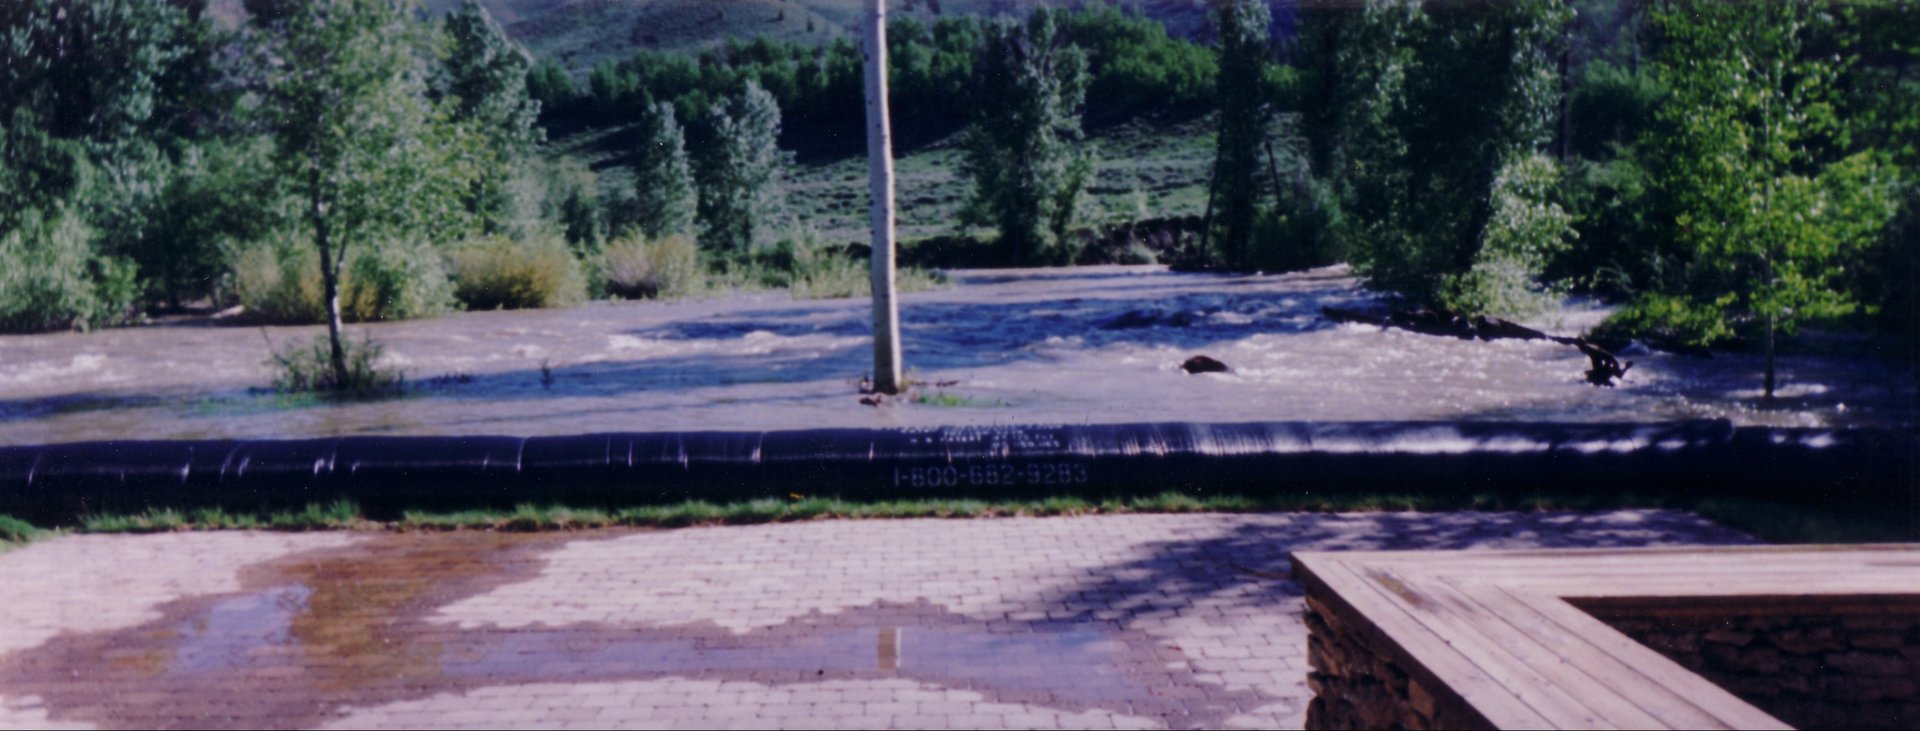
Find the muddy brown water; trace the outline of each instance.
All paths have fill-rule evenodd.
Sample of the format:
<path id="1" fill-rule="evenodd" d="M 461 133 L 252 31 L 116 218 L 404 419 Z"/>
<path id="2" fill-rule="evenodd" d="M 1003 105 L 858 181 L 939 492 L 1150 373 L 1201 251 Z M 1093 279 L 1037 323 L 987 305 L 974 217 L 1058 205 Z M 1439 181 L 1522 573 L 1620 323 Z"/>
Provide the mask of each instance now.
<path id="1" fill-rule="evenodd" d="M 1157 718 L 1176 728 L 1212 727 L 1269 699 L 1194 681 L 1179 646 L 1130 630 L 1119 621 L 982 621 L 927 603 L 878 603 L 829 615 L 815 614 L 740 635 L 709 622 L 665 627 L 582 624 L 465 628 L 429 621 L 435 608 L 537 575 L 546 564 L 541 555 L 565 542 L 626 535 L 625 530 L 591 534 L 380 534 L 349 547 L 305 553 L 246 569 L 238 593 L 180 599 L 161 607 L 161 618 L 136 627 L 99 633 L 62 635 L 39 647 L 0 660 L 0 695 L 39 697 L 52 720 L 85 722 L 108 728 L 298 728 L 324 723 L 352 707 L 368 707 L 491 686 L 560 681 L 575 683 L 679 677 L 747 681 L 775 685 L 894 676 L 979 693 L 989 702 L 1034 704 L 1071 712 L 1096 709 Z"/>
<path id="2" fill-rule="evenodd" d="M 953 272 L 950 287 L 902 296 L 903 348 L 911 379 L 951 385 L 877 407 L 861 405 L 856 383 L 871 367 L 870 302 L 856 299 L 795 301 L 776 293 L 696 301 L 600 303 L 574 309 L 461 313 L 428 320 L 350 326 L 350 337 L 369 336 L 385 346 L 384 364 L 404 372 L 412 385 L 404 399 L 333 405 L 270 393 L 269 344 L 299 343 L 322 333 L 319 327 L 164 326 L 85 333 L 0 336 L 0 445 L 111 439 L 291 438 L 367 434 L 530 436 L 603 432 L 903 427 L 1067 423 L 1424 420 L 1656 421 L 1723 417 L 1747 426 L 1912 425 L 1912 381 L 1869 357 L 1788 356 L 1781 360 L 1782 397 L 1763 409 L 1758 355 L 1728 353 L 1707 361 L 1654 352 L 1625 352 L 1635 365 L 1618 389 L 1594 388 L 1583 380 L 1587 360 L 1572 348 L 1541 342 L 1473 342 L 1327 321 L 1321 306 L 1362 307 L 1377 303 L 1344 266 L 1280 275 L 1237 276 L 1170 272 L 1159 266 Z M 1606 310 L 1576 304 L 1532 324 L 1555 333 L 1576 333 L 1604 318 Z M 1230 372 L 1187 375 L 1179 365 L 1197 354 L 1225 362 Z"/>

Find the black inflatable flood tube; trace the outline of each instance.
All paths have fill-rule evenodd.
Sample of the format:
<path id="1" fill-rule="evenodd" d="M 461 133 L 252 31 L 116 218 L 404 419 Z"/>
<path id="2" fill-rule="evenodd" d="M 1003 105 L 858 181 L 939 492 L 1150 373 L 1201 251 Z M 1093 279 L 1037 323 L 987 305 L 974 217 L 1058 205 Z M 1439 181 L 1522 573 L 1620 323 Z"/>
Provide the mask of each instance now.
<path id="1" fill-rule="evenodd" d="M 1911 431 L 1739 428 L 1724 420 L 1645 424 L 1374 422 L 1163 423 L 610 434 L 543 437 L 449 436 L 397 437 L 359 436 L 300 440 L 116 441 L 0 447 L 0 514 L 60 523 L 88 514 L 168 507 L 276 508 L 349 498 L 374 513 L 410 508 L 453 509 L 536 504 L 625 505 L 694 499 L 724 500 L 796 494 L 871 498 L 1102 495 L 1170 491 L 1270 494 L 1386 490 L 1398 493 L 1601 490 L 1641 494 L 1717 494 L 1848 501 L 1912 509 L 1917 440 Z"/>

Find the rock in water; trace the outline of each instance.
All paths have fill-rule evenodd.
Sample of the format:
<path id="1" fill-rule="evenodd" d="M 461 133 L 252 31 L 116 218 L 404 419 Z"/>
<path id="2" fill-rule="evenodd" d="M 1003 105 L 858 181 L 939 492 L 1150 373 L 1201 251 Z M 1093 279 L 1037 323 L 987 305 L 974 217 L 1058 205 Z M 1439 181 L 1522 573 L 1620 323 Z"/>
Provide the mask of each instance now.
<path id="1" fill-rule="evenodd" d="M 1230 368 L 1222 362 L 1205 355 L 1196 355 L 1186 360 L 1180 368 L 1190 374 L 1217 372 L 1229 372 Z"/>
<path id="2" fill-rule="evenodd" d="M 1102 329 L 1111 330 L 1134 329 L 1150 327 L 1156 324 L 1159 319 L 1157 314 L 1139 310 L 1131 310 L 1100 326 Z"/>

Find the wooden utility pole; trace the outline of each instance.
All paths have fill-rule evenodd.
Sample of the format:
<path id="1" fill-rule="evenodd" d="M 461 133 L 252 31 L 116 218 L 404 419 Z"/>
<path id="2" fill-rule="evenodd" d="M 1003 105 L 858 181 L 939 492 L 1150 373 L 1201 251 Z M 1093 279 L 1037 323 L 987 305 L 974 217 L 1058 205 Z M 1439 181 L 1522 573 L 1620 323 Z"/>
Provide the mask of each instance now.
<path id="1" fill-rule="evenodd" d="M 865 69 L 867 134 L 870 168 L 871 268 L 874 320 L 874 358 L 873 387 L 876 392 L 896 395 L 903 386 L 898 310 L 896 296 L 895 204 L 887 93 L 886 0 L 870 0 L 872 10 L 865 36 Z"/>

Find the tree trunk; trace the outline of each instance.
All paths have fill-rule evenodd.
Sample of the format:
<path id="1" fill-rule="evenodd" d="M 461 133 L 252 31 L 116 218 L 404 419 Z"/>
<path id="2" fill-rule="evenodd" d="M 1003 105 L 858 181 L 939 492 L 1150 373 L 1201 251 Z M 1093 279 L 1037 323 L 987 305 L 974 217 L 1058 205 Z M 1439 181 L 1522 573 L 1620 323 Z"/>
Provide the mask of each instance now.
<path id="1" fill-rule="evenodd" d="M 1764 398 L 1769 401 L 1773 400 L 1776 384 L 1775 351 L 1775 336 L 1777 324 L 1777 317 L 1771 311 L 1768 315 L 1764 346 L 1765 353 Z"/>
<path id="2" fill-rule="evenodd" d="M 1218 168 L 1218 155 L 1216 150 L 1216 156 L 1214 164 L 1210 168 L 1208 181 L 1208 195 L 1202 219 L 1200 237 L 1200 257 L 1203 262 L 1211 263 L 1212 259 L 1210 244 L 1211 227 L 1216 188 Z"/>
<path id="3" fill-rule="evenodd" d="M 323 279 L 323 296 L 327 313 L 330 344 L 330 362 L 336 388 L 347 384 L 347 366 L 342 337 L 342 320 L 339 299 L 339 287 L 338 268 L 331 250 L 330 231 L 326 217 L 326 205 L 319 192 L 319 175 L 317 169 L 311 175 L 311 194 L 310 217 L 314 227 Z"/>
<path id="4" fill-rule="evenodd" d="M 871 273 L 873 304 L 874 359 L 873 386 L 878 393 L 897 394 L 903 387 L 900 340 L 896 291 L 895 209 L 889 114 L 887 97 L 886 0 L 870 0 L 872 9 L 866 35 L 865 71 L 867 132 L 870 175 Z"/>

